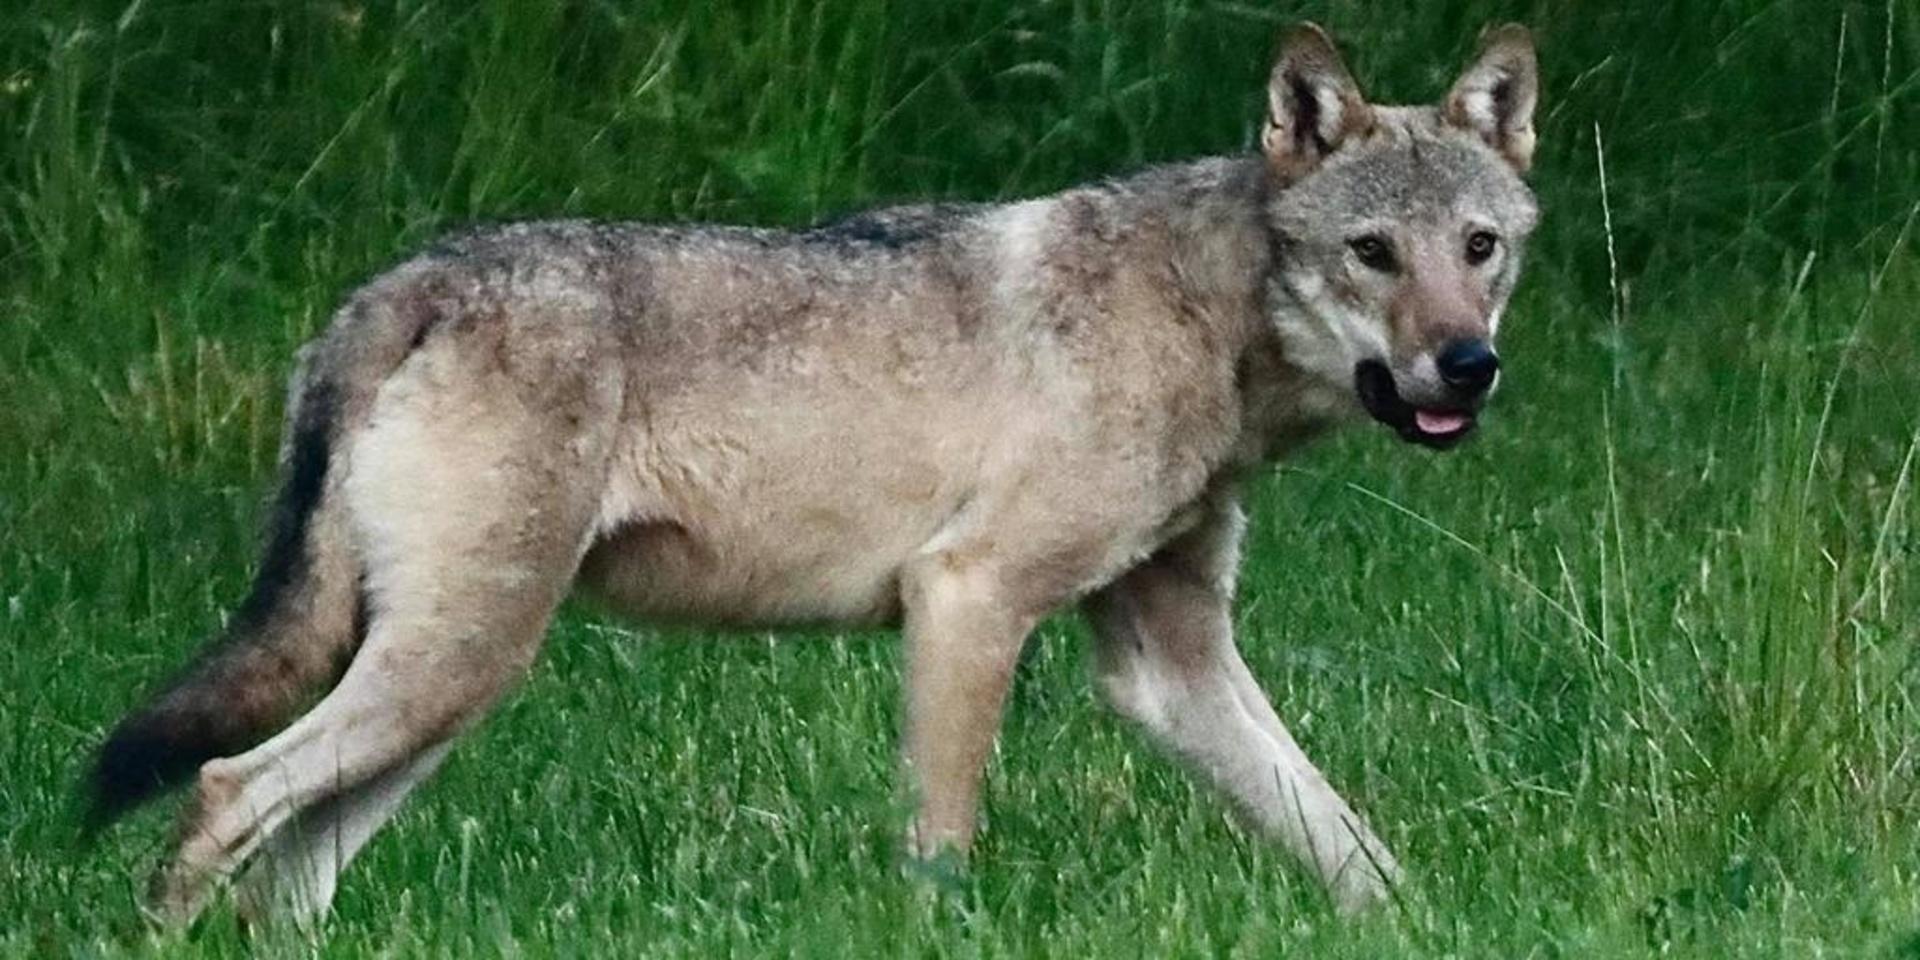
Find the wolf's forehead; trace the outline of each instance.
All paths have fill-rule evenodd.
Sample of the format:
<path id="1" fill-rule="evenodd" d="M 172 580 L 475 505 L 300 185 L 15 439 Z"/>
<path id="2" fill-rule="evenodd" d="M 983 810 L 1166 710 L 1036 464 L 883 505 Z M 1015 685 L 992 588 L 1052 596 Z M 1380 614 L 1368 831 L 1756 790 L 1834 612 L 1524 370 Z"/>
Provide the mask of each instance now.
<path id="1" fill-rule="evenodd" d="M 1529 229 L 1534 216 L 1534 201 L 1526 185 L 1499 156 L 1467 138 L 1426 124 L 1395 124 L 1358 144 L 1288 192 L 1295 198 L 1316 209 L 1298 211 L 1320 218 L 1337 213 L 1332 222 L 1378 221 L 1439 226 L 1464 219 L 1487 220 L 1511 230 Z"/>

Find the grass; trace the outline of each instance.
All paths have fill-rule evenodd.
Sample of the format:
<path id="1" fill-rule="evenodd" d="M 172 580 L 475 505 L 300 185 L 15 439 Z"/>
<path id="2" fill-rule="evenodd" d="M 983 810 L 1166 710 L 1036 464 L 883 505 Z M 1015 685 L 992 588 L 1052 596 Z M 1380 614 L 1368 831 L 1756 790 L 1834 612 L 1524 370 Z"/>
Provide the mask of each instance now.
<path id="1" fill-rule="evenodd" d="M 953 890 L 934 896 L 899 879 L 894 758 L 898 657 L 884 637 L 669 638 L 568 611 L 536 673 L 348 873 L 325 942 L 266 946 L 331 954 L 1615 956 L 1920 956 L 1914 495 L 1920 426 L 1920 258 L 1916 258 L 1920 17 L 1899 3 L 1631 2 L 1573 13 L 1563 4 L 1443 0 L 1409 13 L 1384 4 L 848 3 L 287 4 L 14 0 L 0 34 L 0 772 L 0 953 L 241 955 L 253 948 L 220 916 L 183 939 L 148 939 L 131 898 L 163 839 L 165 811 L 146 812 L 90 852 L 75 846 L 69 789 L 88 750 L 138 692 L 185 657 L 241 596 L 277 439 L 280 386 L 292 353 L 352 284 L 446 228 L 478 219 L 562 215 L 796 223 L 896 197 L 1017 197 L 1160 159 L 1238 149 L 1248 142 L 1273 24 L 1310 15 L 1342 35 L 1357 72 L 1383 100 L 1436 97 L 1484 21 L 1512 18 L 1536 25 L 1547 73 L 1538 185 L 1549 216 L 1503 340 L 1511 375 L 1482 438 L 1459 454 L 1435 458 L 1356 428 L 1260 483 L 1238 618 L 1245 652 L 1308 750 L 1399 850 L 1415 877 L 1396 906 L 1354 923 L 1335 917 L 1309 882 L 1095 704 L 1082 670 L 1083 625 L 1065 616 L 1043 627 L 1021 677 L 991 781 L 978 865 Z"/>

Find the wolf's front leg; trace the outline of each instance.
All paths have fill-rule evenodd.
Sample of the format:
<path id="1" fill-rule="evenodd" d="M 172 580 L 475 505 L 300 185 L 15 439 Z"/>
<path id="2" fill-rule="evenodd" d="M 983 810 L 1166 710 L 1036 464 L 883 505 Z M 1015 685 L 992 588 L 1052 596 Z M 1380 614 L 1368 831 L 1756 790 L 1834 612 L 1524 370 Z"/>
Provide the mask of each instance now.
<path id="1" fill-rule="evenodd" d="M 993 570 L 943 555 L 931 557 L 903 579 L 907 656 L 904 760 L 918 810 L 908 836 L 910 855 L 927 860 L 947 851 L 964 856 L 974 835 L 978 793 L 984 765 L 1000 726 L 1002 709 L 1022 645 L 1038 618 L 1018 605 Z"/>
<path id="2" fill-rule="evenodd" d="M 1317 873 L 1342 911 L 1358 910 L 1382 899 L 1400 874 L 1393 857 L 1301 751 L 1259 689 L 1237 651 L 1232 634 L 1230 603 L 1241 521 L 1236 504 L 1223 502 L 1204 526 L 1180 539 L 1087 601 L 1097 636 L 1096 667 L 1103 692 L 1119 712 L 1135 721 L 1232 796 L 1256 822 Z"/>

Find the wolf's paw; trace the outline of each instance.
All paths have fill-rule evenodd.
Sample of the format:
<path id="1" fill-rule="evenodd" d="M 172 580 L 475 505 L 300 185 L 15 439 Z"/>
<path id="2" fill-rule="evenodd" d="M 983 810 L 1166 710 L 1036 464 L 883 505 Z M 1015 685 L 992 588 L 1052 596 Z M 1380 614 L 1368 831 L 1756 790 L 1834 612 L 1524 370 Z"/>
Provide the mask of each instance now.
<path id="1" fill-rule="evenodd" d="M 152 877 L 147 898 L 140 910 L 155 927 L 166 929 L 183 929 L 191 925 L 213 900 L 223 878 L 217 871 L 176 861 L 163 867 Z"/>
<path id="2" fill-rule="evenodd" d="M 968 885 L 968 861 L 965 853 L 952 846 L 940 846 L 928 851 L 917 850 L 910 844 L 907 854 L 902 858 L 901 872 L 916 888 L 929 894 L 953 896 L 963 893 Z"/>
<path id="3" fill-rule="evenodd" d="M 1338 912 L 1345 915 L 1359 914 L 1379 907 L 1393 898 L 1395 888 L 1401 883 L 1403 874 L 1397 862 L 1383 850 L 1362 848 L 1354 851 L 1352 857 L 1328 883 L 1328 891 Z"/>

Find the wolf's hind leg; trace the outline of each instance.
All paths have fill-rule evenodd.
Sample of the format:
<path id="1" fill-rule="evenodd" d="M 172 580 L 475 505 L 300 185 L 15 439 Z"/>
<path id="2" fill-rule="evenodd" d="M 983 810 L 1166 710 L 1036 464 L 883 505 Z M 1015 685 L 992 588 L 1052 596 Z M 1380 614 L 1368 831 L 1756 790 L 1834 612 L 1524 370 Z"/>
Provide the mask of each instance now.
<path id="1" fill-rule="evenodd" d="M 1321 878 L 1341 910 L 1356 910 L 1382 899 L 1400 874 L 1393 857 L 1304 754 L 1271 707 L 1239 655 L 1233 639 L 1230 612 L 1232 565 L 1237 555 L 1239 514 L 1229 503 L 1212 522 L 1170 546 L 1090 599 L 1087 607 L 1096 630 L 1096 667 L 1104 694 L 1117 709 L 1206 775 Z"/>
<path id="2" fill-rule="evenodd" d="M 368 424 L 352 441 L 344 492 L 363 557 L 371 621 L 365 640 L 336 687 L 306 714 L 253 750 L 204 764 L 175 858 L 154 878 L 153 908 L 165 920 L 181 923 L 203 908 L 216 882 L 232 874 L 274 832 L 314 805 L 421 761 L 478 721 L 532 663 L 553 612 L 569 588 L 601 505 L 622 388 L 620 376 L 588 361 L 594 355 L 560 331 L 501 344 L 475 331 L 429 343 L 381 388 Z M 368 807 L 366 832 L 378 824 Z"/>
<path id="3" fill-rule="evenodd" d="M 314 804 L 270 836 L 241 880 L 237 894 L 242 915 L 255 922 L 286 920 L 302 926 L 323 917 L 329 909 L 341 873 L 385 822 L 396 813 L 408 794 L 438 768 L 453 744 L 445 741 L 369 781 Z"/>

